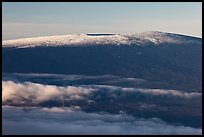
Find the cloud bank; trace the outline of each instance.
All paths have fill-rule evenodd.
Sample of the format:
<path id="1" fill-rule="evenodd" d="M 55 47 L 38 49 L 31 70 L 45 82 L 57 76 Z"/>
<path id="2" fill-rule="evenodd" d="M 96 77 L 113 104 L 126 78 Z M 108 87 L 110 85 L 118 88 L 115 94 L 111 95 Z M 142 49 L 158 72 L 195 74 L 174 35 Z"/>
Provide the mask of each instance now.
<path id="1" fill-rule="evenodd" d="M 145 118 L 136 118 L 129 115 L 116 115 L 106 114 L 88 113 L 77 110 L 73 108 L 39 108 L 31 107 L 27 108 L 17 107 L 13 107 L 3 106 L 3 134 L 50 134 L 48 135 L 55 134 L 71 134 L 75 135 L 86 134 L 119 134 L 123 135 L 134 134 L 148 135 L 149 134 L 154 135 L 158 134 L 169 135 L 169 134 L 188 135 L 192 134 L 195 135 L 202 135 L 202 129 L 198 128 L 187 127 L 180 125 L 171 125 L 157 118 L 143 119 Z"/>
<path id="2" fill-rule="evenodd" d="M 202 94 L 197 92 L 188 93 L 180 91 L 174 90 L 152 89 L 127 88 L 123 87 L 116 86 L 100 85 L 90 85 L 68 86 L 64 87 L 60 86 L 50 85 L 46 85 L 35 83 L 28 82 L 22 83 L 16 83 L 12 81 L 2 81 L 2 103 L 5 105 L 9 103 L 13 105 L 37 105 L 44 102 L 51 101 L 57 101 L 62 102 L 62 106 L 64 101 L 80 100 L 89 99 L 96 99 L 92 96 L 96 96 L 100 93 L 108 94 L 107 98 L 108 97 L 111 97 L 112 99 L 116 99 L 122 96 L 124 96 L 133 95 L 137 97 L 140 96 L 144 96 L 149 98 L 156 97 L 167 97 L 184 100 L 192 100 L 196 98 L 201 98 Z"/>
<path id="3" fill-rule="evenodd" d="M 201 104 L 202 98 L 202 93 L 194 92 L 190 93 L 174 90 L 130 88 L 117 86 L 103 85 L 85 85 L 63 86 L 59 86 L 27 82 L 22 83 L 10 81 L 2 81 L 2 94 L 3 114 L 3 134 L 83 134 L 156 134 L 202 134 L 202 130 L 198 120 L 196 122 L 195 118 L 200 118 L 202 114 Z M 187 119 L 189 115 L 197 125 L 189 124 L 179 119 L 180 115 Z M 169 120 L 164 119 L 167 113 Z M 138 118 L 142 116 L 146 118 Z M 161 119 L 165 120 L 166 122 L 162 121 Z M 178 124 L 174 124 L 175 121 Z"/>
<path id="4" fill-rule="evenodd" d="M 198 92 L 187 93 L 182 91 L 174 90 L 157 89 L 149 89 L 133 88 L 129 88 L 116 86 L 102 85 L 92 85 L 86 86 L 85 84 L 85 87 L 89 87 L 101 89 L 103 88 L 112 90 L 114 91 L 119 90 L 125 92 L 129 92 L 140 93 L 152 95 L 158 96 L 161 95 L 166 95 L 175 96 L 183 98 L 190 98 L 199 97 L 203 94 Z"/>

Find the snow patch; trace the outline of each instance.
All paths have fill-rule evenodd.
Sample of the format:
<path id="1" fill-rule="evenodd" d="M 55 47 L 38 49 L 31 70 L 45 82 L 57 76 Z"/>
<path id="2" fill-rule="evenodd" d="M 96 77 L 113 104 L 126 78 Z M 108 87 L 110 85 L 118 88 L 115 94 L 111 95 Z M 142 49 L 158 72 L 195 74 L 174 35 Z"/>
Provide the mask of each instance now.
<path id="1" fill-rule="evenodd" d="M 202 41 L 197 38 L 191 37 L 186 36 L 182 35 L 168 33 L 153 31 L 149 31 L 151 32 L 146 32 L 134 34 L 105 34 L 101 33 L 93 34 L 81 34 L 54 36 L 49 36 L 32 38 L 28 38 L 11 40 L 7 40 L 2 42 L 2 46 L 5 47 L 13 47 L 22 48 L 37 47 L 41 46 L 42 47 L 51 46 L 49 47 L 68 46 L 72 46 L 103 45 L 118 45 L 116 46 L 125 45 L 131 45 L 142 46 L 147 45 L 150 43 L 154 43 L 152 44 L 157 45 L 161 43 L 173 43 L 177 44 L 186 43 L 198 43 L 202 44 Z"/>

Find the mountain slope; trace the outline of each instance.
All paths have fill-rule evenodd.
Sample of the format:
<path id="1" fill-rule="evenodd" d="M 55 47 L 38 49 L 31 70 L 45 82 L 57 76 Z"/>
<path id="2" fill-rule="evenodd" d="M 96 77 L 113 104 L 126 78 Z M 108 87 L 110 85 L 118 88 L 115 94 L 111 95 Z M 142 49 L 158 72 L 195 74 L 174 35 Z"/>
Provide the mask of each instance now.
<path id="1" fill-rule="evenodd" d="M 202 39 L 182 35 L 159 32 L 145 32 L 138 35 L 109 35 L 99 34 L 101 35 L 92 34 L 84 35 L 86 34 L 72 36 L 74 45 L 70 44 L 72 42 L 61 39 L 69 36 L 55 37 L 44 37 L 41 42 L 38 37 L 27 41 L 22 40 L 4 41 L 2 51 L 3 72 L 12 73 L 41 73 L 68 74 L 91 75 L 115 75 L 125 77 L 129 77 L 138 78 L 146 80 L 146 83 L 132 85 L 138 87 L 172 89 L 182 90 L 190 92 L 195 91 L 201 92 L 202 72 Z M 47 45 L 43 45 L 48 38 L 51 42 Z M 34 48 L 21 48 L 23 47 L 36 47 Z M 55 44 L 59 42 L 66 44 Z"/>

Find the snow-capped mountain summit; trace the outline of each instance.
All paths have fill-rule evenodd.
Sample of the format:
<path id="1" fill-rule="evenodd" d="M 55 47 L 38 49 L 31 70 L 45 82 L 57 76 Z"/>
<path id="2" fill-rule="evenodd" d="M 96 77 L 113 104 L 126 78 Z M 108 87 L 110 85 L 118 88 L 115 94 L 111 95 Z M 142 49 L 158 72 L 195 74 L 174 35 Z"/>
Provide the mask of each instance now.
<path id="1" fill-rule="evenodd" d="M 114 75 L 122 77 L 145 79 L 145 82 L 141 85 L 134 82 L 133 81 L 132 86 L 139 87 L 148 87 L 154 88 L 183 90 L 188 92 L 197 91 L 202 92 L 201 86 L 202 82 L 202 39 L 183 35 L 168 33 L 153 31 L 155 32 L 146 32 L 135 34 L 104 34 L 102 33 L 98 34 L 88 33 L 90 34 L 68 35 L 21 39 L 6 41 L 3 42 L 2 55 L 2 72 L 7 73 L 35 73 L 39 74 L 43 73 L 54 74 L 68 74 L 93 76 L 102 75 Z M 5 47 L 13 47 L 11 48 L 3 48 Z M 123 86 L 124 82 L 120 82 Z M 36 48 L 38 47 L 44 47 L 42 48 Z"/>
<path id="2" fill-rule="evenodd" d="M 177 34 L 169 33 L 154 31 L 148 31 L 146 32 L 139 33 L 133 34 L 122 34 L 104 33 L 100 33 L 94 34 L 96 33 L 83 34 L 63 35 L 51 36 L 39 37 L 29 38 L 10 40 L 3 41 L 2 44 L 3 47 L 15 47 L 19 48 L 34 47 L 43 46 L 41 47 L 48 46 L 54 47 L 57 46 L 74 46 L 95 45 L 139 45 L 143 46 L 149 44 L 157 45 L 163 43 L 170 43 L 174 44 L 187 43 L 201 43 L 201 42 L 200 38 L 198 38 L 182 35 Z"/>

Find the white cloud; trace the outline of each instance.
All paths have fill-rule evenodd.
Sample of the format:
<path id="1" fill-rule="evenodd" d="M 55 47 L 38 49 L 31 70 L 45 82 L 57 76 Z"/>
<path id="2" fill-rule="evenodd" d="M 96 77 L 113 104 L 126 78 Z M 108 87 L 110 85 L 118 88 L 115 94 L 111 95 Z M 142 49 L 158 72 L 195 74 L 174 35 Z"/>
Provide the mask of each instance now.
<path id="1" fill-rule="evenodd" d="M 15 83 L 11 81 L 2 81 L 2 100 L 3 104 L 6 104 L 6 102 L 12 102 L 13 105 L 37 105 L 44 102 L 52 100 L 57 101 L 61 101 L 63 104 L 63 101 L 89 99 L 89 95 L 90 95 L 94 92 L 100 93 L 100 92 L 104 91 L 111 96 L 116 96 L 113 98 L 117 98 L 117 95 L 110 95 L 117 92 L 121 92 L 124 96 L 125 95 L 129 93 L 139 94 L 137 95 L 142 94 L 146 96 L 159 96 L 174 97 L 178 97 L 182 99 L 188 99 L 199 98 L 203 95 L 202 94 L 197 92 L 188 93 L 181 91 L 174 90 L 152 89 L 128 88 L 116 86 L 102 85 L 89 85 L 71 86 L 63 87 L 51 85 L 45 85 L 34 83 L 29 82 L 21 83 Z"/>
<path id="2" fill-rule="evenodd" d="M 197 92 L 188 93 L 181 91 L 175 90 L 171 90 L 155 89 L 142 89 L 126 88 L 121 89 L 124 91 L 130 91 L 141 92 L 146 94 L 161 95 L 169 95 L 181 97 L 186 98 L 200 97 L 202 94 Z"/>
<path id="3" fill-rule="evenodd" d="M 63 108 L 58 109 L 54 108 L 29 108 L 29 111 L 25 111 L 24 112 L 25 108 L 13 107 L 5 107 L 4 105 L 3 110 L 3 119 L 2 117 L 3 125 L 2 123 L 3 129 L 3 134 L 156 134 L 154 135 L 161 134 L 172 134 L 174 135 L 179 134 L 188 135 L 193 134 L 197 134 L 202 135 L 202 129 L 200 128 L 186 127 L 181 125 L 179 126 L 169 124 L 157 118 L 143 119 L 145 118 L 135 118 L 131 116 L 127 115 L 119 115 L 103 114 L 103 115 L 95 113 L 87 113 L 80 111 L 66 111 L 71 108 L 65 108 L 63 112 Z"/>
<path id="4" fill-rule="evenodd" d="M 84 87 L 103 89 L 103 88 L 105 89 L 109 89 L 111 91 L 117 91 L 128 92 L 141 93 L 149 95 L 156 95 L 154 96 L 164 95 L 175 96 L 183 98 L 188 98 L 201 97 L 202 95 L 202 93 L 197 92 L 193 92 L 189 93 L 181 91 L 176 90 L 162 89 L 150 89 L 134 88 L 129 88 L 116 86 L 104 85 L 84 85 Z"/>
<path id="5" fill-rule="evenodd" d="M 52 85 L 45 85 L 34 83 L 29 82 L 21 83 L 15 83 L 11 81 L 2 81 L 2 101 L 3 103 L 9 100 L 12 100 L 13 102 L 19 104 L 17 103 L 23 104 L 29 101 L 32 104 L 38 104 L 43 102 L 46 101 L 54 99 L 58 100 L 65 99 L 75 100 L 79 99 L 83 99 L 83 96 L 85 96 L 89 94 L 89 93 L 93 91 L 93 89 L 89 88 L 77 87 L 71 86 L 63 87 L 59 87 Z"/>
<path id="6" fill-rule="evenodd" d="M 68 112 L 72 112 L 76 110 L 80 110 L 80 107 L 78 106 L 73 106 L 71 107 L 58 107 L 46 108 L 46 107 L 41 109 L 41 111 L 46 112 L 53 112 L 57 113 Z"/>

